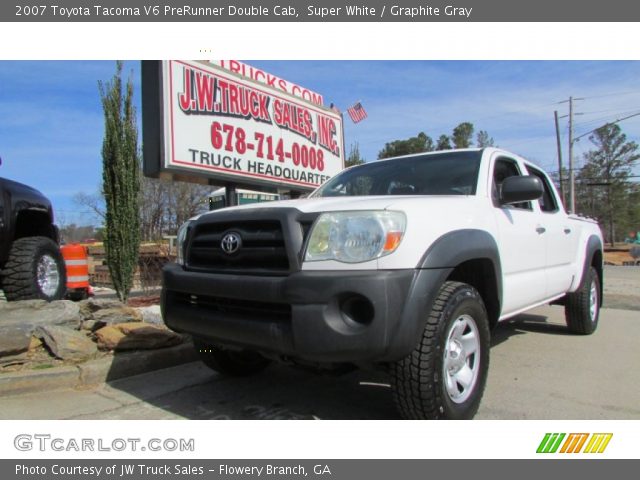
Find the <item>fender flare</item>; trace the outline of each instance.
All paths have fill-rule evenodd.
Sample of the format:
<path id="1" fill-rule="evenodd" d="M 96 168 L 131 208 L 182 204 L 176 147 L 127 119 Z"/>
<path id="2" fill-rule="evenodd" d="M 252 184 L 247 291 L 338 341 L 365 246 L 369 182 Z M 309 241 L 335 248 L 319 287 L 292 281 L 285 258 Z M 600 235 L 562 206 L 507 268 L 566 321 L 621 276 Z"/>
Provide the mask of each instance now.
<path id="1" fill-rule="evenodd" d="M 431 311 L 433 303 L 441 286 L 447 279 L 455 267 L 469 260 L 484 259 L 490 260 L 493 265 L 496 282 L 498 302 L 502 303 L 502 272 L 498 247 L 494 238 L 486 231 L 470 229 L 464 229 L 446 233 L 433 242 L 417 264 L 416 273 L 410 287 L 402 314 L 402 319 L 395 330 L 390 333 L 390 344 L 396 347 L 392 350 L 387 351 L 386 360 L 392 361 L 405 357 L 413 350 L 425 327 L 427 319 L 426 312 Z"/>
<path id="2" fill-rule="evenodd" d="M 477 259 L 489 259 L 493 266 L 495 274 L 498 299 L 502 305 L 503 292 L 501 263 L 498 246 L 494 237 L 486 231 L 474 229 L 464 229 L 446 233 L 433 242 L 421 259 L 417 267 L 419 269 L 430 269 L 453 268 L 466 261 Z"/>
<path id="3" fill-rule="evenodd" d="M 588 239 L 586 245 L 585 254 L 582 271 L 579 279 L 575 283 L 576 289 L 580 287 L 586 277 L 588 271 L 592 264 L 594 256 L 598 251 L 604 253 L 604 250 L 602 240 L 596 235 L 591 235 Z M 603 273 L 603 263 L 599 265 L 594 266 L 598 272 L 600 281 L 600 300 L 602 305 L 603 297 L 604 284 Z"/>

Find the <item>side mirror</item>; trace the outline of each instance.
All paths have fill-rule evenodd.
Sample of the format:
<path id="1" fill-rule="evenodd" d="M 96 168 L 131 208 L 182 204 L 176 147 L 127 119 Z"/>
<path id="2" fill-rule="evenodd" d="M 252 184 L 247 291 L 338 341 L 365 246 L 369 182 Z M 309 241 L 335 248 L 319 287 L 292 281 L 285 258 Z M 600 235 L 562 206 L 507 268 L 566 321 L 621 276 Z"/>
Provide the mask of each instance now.
<path id="1" fill-rule="evenodd" d="M 513 176 L 506 178 L 502 184 L 500 195 L 500 204 L 504 205 L 529 201 L 538 199 L 542 196 L 544 191 L 542 183 L 538 177 L 530 175 L 528 176 Z"/>

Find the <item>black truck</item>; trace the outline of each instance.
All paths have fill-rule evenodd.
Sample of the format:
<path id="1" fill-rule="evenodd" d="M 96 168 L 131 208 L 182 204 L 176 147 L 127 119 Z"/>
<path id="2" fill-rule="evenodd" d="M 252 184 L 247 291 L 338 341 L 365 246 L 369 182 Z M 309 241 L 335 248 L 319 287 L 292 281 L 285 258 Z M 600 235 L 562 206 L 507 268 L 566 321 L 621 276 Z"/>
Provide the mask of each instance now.
<path id="1" fill-rule="evenodd" d="M 59 230 L 54 224 L 51 202 L 39 191 L 26 185 L 0 177 L 0 286 L 8 301 L 34 299 L 54 300 L 63 298 L 66 290 L 66 277 L 64 261 L 59 248 Z"/>

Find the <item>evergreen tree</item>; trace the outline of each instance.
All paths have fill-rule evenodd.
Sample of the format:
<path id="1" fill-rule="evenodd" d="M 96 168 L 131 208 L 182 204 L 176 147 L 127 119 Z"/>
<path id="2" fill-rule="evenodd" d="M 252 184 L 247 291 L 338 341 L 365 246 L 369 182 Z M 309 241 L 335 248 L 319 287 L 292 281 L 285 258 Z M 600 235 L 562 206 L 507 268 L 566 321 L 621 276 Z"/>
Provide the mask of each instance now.
<path id="1" fill-rule="evenodd" d="M 474 130 L 473 124 L 469 122 L 463 122 L 454 128 L 453 132 L 452 137 L 454 148 L 459 149 L 467 148 L 471 147 L 472 143 L 472 138 Z"/>
<path id="2" fill-rule="evenodd" d="M 406 140 L 398 140 L 388 143 L 386 143 L 384 149 L 379 152 L 378 157 L 379 159 L 411 154 L 425 152 L 434 150 L 433 141 L 430 137 L 423 132 L 420 132 L 416 137 L 412 137 Z"/>
<path id="3" fill-rule="evenodd" d="M 125 302 L 132 287 L 134 273 L 137 265 L 140 239 L 140 226 L 138 206 L 138 197 L 140 188 L 138 137 L 135 109 L 133 105 L 133 84 L 130 78 L 123 93 L 122 77 L 122 62 L 117 62 L 115 76 L 106 83 L 98 82 L 104 115 L 105 129 L 102 149 L 103 169 L 103 192 L 106 207 L 105 220 L 106 233 L 104 239 L 107 263 L 115 290 L 119 299 Z"/>
<path id="4" fill-rule="evenodd" d="M 584 154 L 585 165 L 580 171 L 577 177 L 578 211 L 594 217 L 600 221 L 604 228 L 607 241 L 612 244 L 623 237 L 628 226 L 640 221 L 634 214 L 634 209 L 628 205 L 632 202 L 634 190 L 629 178 L 633 164 L 640 156 L 638 144 L 632 141 L 628 141 L 626 136 L 617 124 L 607 124 L 594 131 L 588 138 L 596 148 Z"/>
<path id="5" fill-rule="evenodd" d="M 397 140 L 385 144 L 384 148 L 378 153 L 378 158 L 385 158 L 416 153 L 445 150 L 449 150 L 453 148 L 467 148 L 471 146 L 474 128 L 473 124 L 469 122 L 462 122 L 454 129 L 451 137 L 445 134 L 440 135 L 435 143 L 433 139 L 422 131 L 416 137 L 412 137 L 404 140 Z M 488 132 L 482 130 L 477 133 L 477 142 L 479 147 L 493 146 L 494 142 L 493 138 L 489 136 Z M 454 146 L 451 145 L 453 140 Z"/>
<path id="6" fill-rule="evenodd" d="M 489 136 L 488 132 L 484 130 L 480 130 L 477 134 L 476 139 L 476 146 L 479 148 L 491 147 L 495 146 L 494 144 L 494 140 L 493 138 Z"/>
<path id="7" fill-rule="evenodd" d="M 452 149 L 452 147 L 450 141 L 450 137 L 444 134 L 442 134 L 438 139 L 437 143 L 436 150 L 448 150 Z"/>

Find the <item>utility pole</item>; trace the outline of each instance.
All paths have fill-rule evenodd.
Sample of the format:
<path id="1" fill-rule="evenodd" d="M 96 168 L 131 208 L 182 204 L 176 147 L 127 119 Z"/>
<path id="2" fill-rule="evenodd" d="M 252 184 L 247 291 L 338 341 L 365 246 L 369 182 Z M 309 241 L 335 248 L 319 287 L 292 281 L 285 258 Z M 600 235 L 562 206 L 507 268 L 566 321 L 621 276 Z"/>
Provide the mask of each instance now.
<path id="1" fill-rule="evenodd" d="M 574 113 L 573 108 L 573 102 L 579 100 L 584 100 L 584 98 L 575 98 L 570 95 L 569 99 L 558 103 L 569 103 L 569 112 L 568 116 L 569 120 L 569 133 L 568 152 L 569 160 L 568 158 L 569 172 L 569 213 L 575 213 L 576 209 L 575 194 L 575 172 L 573 166 L 573 145 L 574 141 L 573 136 L 573 116 L 582 114 L 580 113 Z"/>
<path id="2" fill-rule="evenodd" d="M 570 212 L 575 214 L 575 173 L 573 167 L 573 97 L 569 97 L 569 146 L 568 150 L 569 160 L 568 158 L 569 166 L 569 174 L 570 204 Z"/>
<path id="3" fill-rule="evenodd" d="M 558 159 L 559 177 L 559 181 L 560 193 L 563 205 L 566 205 L 566 200 L 564 190 L 564 182 L 563 173 L 562 156 L 561 143 L 559 127 L 558 114 L 557 109 L 554 114 L 556 133 L 557 145 Z"/>

